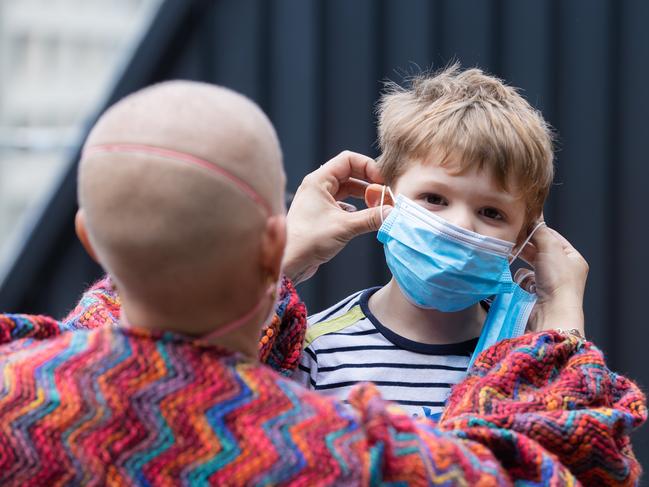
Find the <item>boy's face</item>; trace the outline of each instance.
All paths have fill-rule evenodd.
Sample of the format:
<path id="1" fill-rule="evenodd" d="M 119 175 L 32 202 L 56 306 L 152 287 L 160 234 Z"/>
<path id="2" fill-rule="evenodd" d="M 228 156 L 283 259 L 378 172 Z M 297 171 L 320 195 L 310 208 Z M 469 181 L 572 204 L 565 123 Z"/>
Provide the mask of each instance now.
<path id="1" fill-rule="evenodd" d="M 523 227 L 526 217 L 526 202 L 512 187 L 512 194 L 500 188 L 490 168 L 478 169 L 477 165 L 470 166 L 464 172 L 458 173 L 458 163 L 451 158 L 441 167 L 439 161 L 432 157 L 423 162 L 417 161 L 410 162 L 406 170 L 391 187 L 396 196 L 400 193 L 455 225 L 480 234 L 512 242 L 518 242 Z"/>

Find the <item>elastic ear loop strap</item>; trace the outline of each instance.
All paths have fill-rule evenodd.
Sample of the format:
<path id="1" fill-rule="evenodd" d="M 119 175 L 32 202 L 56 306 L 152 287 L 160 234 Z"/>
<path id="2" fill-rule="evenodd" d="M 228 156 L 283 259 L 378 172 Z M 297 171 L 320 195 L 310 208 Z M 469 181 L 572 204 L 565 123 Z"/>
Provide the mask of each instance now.
<path id="1" fill-rule="evenodd" d="M 531 239 L 537 230 L 547 224 L 543 221 L 538 223 L 530 233 L 519 249 L 512 257 L 510 261 L 510 264 L 514 262 L 519 256 L 522 252 L 527 244 Z"/>
<path id="2" fill-rule="evenodd" d="M 210 341 L 220 337 L 236 329 L 254 317 L 261 309 L 265 303 L 265 298 L 269 296 L 273 296 L 275 286 L 271 285 L 264 294 L 264 295 L 255 306 L 255 307 L 239 318 L 219 328 L 200 337 L 201 340 Z M 132 328 L 132 326 L 123 310 L 120 310 L 120 321 L 123 326 L 127 328 Z"/>
<path id="3" fill-rule="evenodd" d="M 84 155 L 90 155 L 96 153 L 128 153 L 152 155 L 201 167 L 219 175 L 226 179 L 252 200 L 265 211 L 268 216 L 272 214 L 270 206 L 262 196 L 251 186 L 246 182 L 234 174 L 222 167 L 214 163 L 190 154 L 185 153 L 178 151 L 141 144 L 103 144 L 89 147 L 85 149 Z"/>
<path id="4" fill-rule="evenodd" d="M 262 308 L 266 302 L 266 298 L 270 296 L 275 300 L 274 293 L 276 285 L 271 285 L 264 294 L 254 308 L 239 318 L 201 337 L 204 340 L 210 341 L 220 337 L 238 328 L 254 317 Z"/>
<path id="5" fill-rule="evenodd" d="M 381 213 L 380 211 L 381 219 L 382 224 L 384 221 L 383 210 L 386 188 L 392 198 L 393 202 L 394 202 L 396 198 L 395 199 L 394 195 L 391 190 L 388 186 L 384 185 L 382 189 L 380 201 L 380 205 Z"/>

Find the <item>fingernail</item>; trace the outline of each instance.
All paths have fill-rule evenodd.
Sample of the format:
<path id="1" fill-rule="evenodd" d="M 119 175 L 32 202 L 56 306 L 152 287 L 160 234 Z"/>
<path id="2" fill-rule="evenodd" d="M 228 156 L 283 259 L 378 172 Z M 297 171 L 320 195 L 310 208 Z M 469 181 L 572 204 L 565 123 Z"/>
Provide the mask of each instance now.
<path id="1" fill-rule="evenodd" d="M 339 207 L 344 210 L 348 212 L 355 212 L 357 211 L 357 207 L 351 204 L 344 202 L 338 202 Z"/>

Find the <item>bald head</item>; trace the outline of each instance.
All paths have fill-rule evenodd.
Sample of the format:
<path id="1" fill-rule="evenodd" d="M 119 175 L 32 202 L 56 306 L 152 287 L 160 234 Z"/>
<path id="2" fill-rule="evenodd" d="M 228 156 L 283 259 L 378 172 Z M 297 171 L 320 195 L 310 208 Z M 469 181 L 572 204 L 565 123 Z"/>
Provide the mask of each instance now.
<path id="1" fill-rule="evenodd" d="M 231 90 L 202 83 L 177 81 L 159 84 L 131 95 L 110 108 L 97 122 L 86 142 L 79 172 L 79 202 L 90 242 L 100 262 L 127 294 L 139 301 L 166 306 L 201 302 L 210 299 L 214 302 L 234 300 L 233 288 L 250 284 L 251 276 L 260 275 L 259 257 L 264 244 L 263 237 L 269 216 L 283 215 L 285 179 L 279 143 L 271 123 L 254 103 Z"/>
<path id="2" fill-rule="evenodd" d="M 269 204 L 275 213 L 283 211 L 283 194 L 277 189 L 282 189 L 284 184 L 281 150 L 272 124 L 256 104 L 240 94 L 225 88 L 203 83 L 183 81 L 174 81 L 159 84 L 140 91 L 124 99 L 109 109 L 95 125 L 85 144 L 86 148 L 107 144 L 140 144 L 166 148 L 193 155 L 226 169 L 251 185 Z"/>

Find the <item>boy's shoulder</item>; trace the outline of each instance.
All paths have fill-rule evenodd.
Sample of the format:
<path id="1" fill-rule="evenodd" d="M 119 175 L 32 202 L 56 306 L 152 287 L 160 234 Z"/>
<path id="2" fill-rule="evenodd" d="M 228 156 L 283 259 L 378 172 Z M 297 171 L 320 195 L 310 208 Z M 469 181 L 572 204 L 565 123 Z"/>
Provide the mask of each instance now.
<path id="1" fill-rule="evenodd" d="M 366 321 L 366 305 L 367 299 L 380 287 L 375 287 L 358 291 L 341 300 L 332 306 L 307 318 L 307 328 L 304 347 L 307 347 L 312 344 L 314 340 L 324 335 L 340 332 L 356 325 L 360 322 Z"/>
<path id="2" fill-rule="evenodd" d="M 307 322 L 310 327 L 314 325 L 335 319 L 346 313 L 355 306 L 359 305 L 360 299 L 362 295 L 366 290 L 362 290 L 355 292 L 339 301 L 335 304 L 325 309 L 307 317 Z"/>

